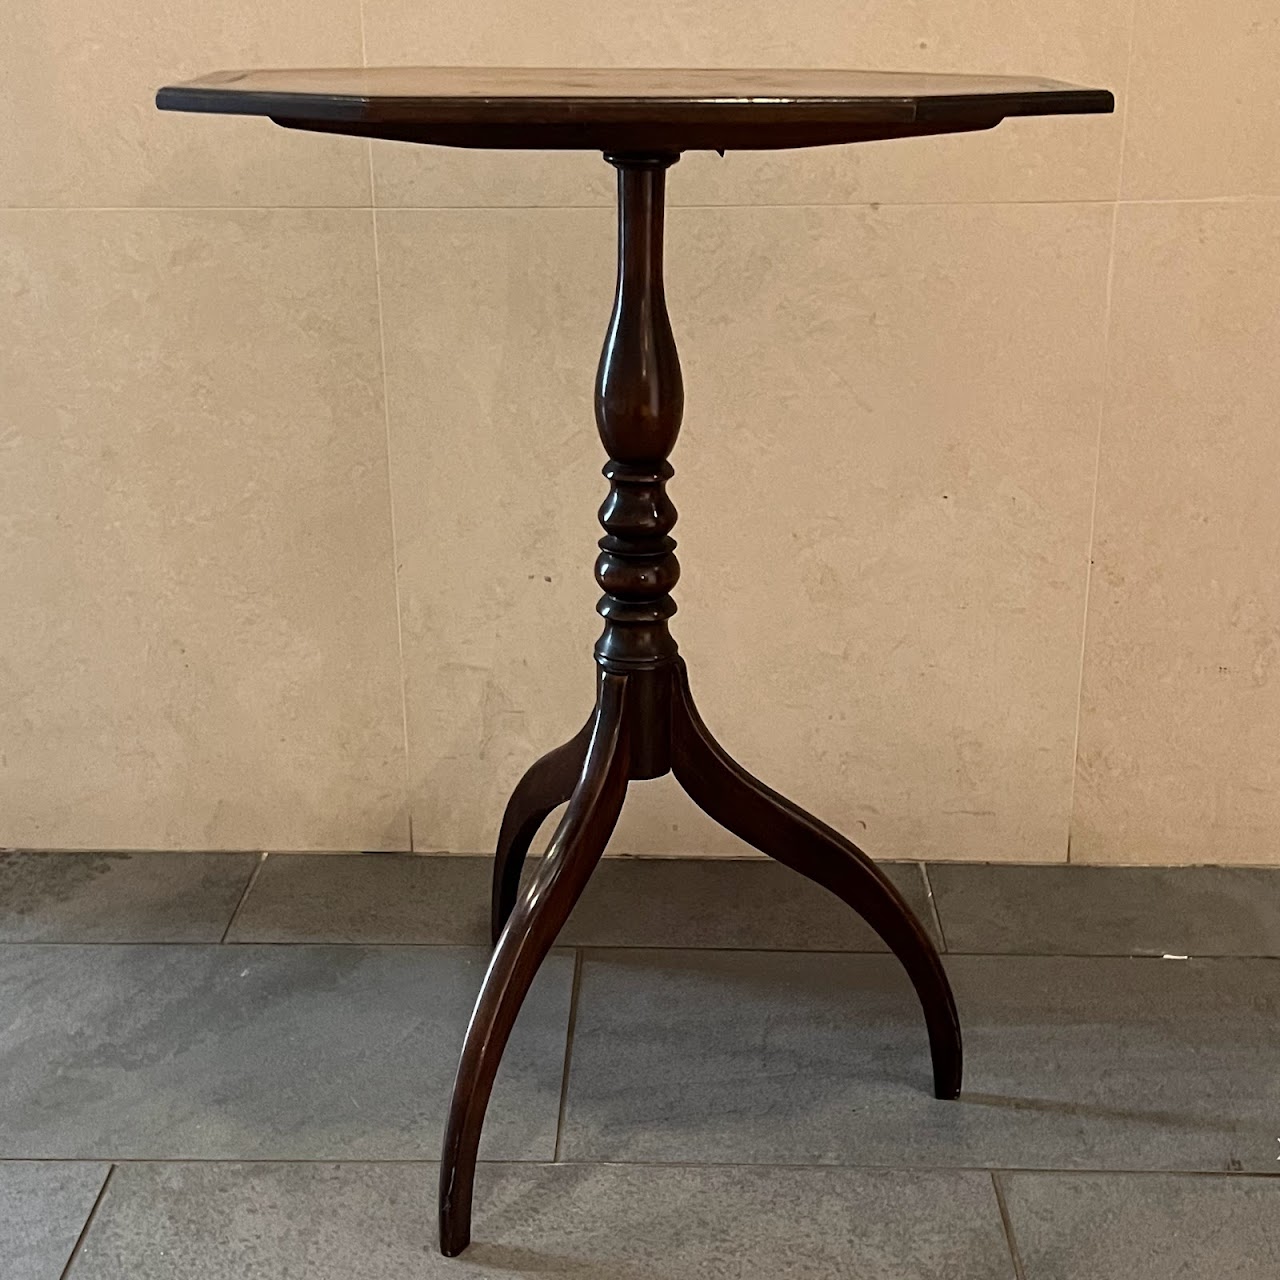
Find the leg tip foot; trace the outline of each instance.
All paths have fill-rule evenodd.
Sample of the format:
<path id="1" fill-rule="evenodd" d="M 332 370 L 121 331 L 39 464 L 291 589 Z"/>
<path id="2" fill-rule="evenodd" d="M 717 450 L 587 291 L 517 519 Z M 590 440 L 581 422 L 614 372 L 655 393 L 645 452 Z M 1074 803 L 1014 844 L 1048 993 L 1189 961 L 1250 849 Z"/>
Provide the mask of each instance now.
<path id="1" fill-rule="evenodd" d="M 955 1100 L 960 1097 L 962 1085 L 962 1073 L 960 1064 L 956 1062 L 939 1065 L 934 1071 L 934 1089 L 935 1097 L 941 1100 Z"/>
<path id="2" fill-rule="evenodd" d="M 468 1248 L 470 1241 L 470 1234 L 468 1229 L 459 1229 L 440 1223 L 439 1248 L 441 1254 L 446 1257 L 457 1257 Z"/>

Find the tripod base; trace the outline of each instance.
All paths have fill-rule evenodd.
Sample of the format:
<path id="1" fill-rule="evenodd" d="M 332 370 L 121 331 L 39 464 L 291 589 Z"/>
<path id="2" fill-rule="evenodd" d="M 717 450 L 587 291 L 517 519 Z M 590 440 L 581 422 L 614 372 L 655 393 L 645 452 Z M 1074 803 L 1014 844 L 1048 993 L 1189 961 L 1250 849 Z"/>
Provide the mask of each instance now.
<path id="1" fill-rule="evenodd" d="M 544 756 L 522 777 L 504 813 L 494 872 L 493 919 L 496 946 L 465 1039 L 451 1103 L 440 1172 L 440 1247 L 445 1256 L 456 1256 L 469 1244 L 472 1192 L 480 1132 L 498 1066 L 518 1012 L 538 970 L 599 862 L 621 811 L 629 780 L 673 774 L 684 790 L 710 817 L 747 843 L 834 893 L 865 919 L 905 967 L 922 1004 L 930 1043 L 936 1097 L 953 1100 L 961 1088 L 962 1050 L 958 1017 L 949 982 L 927 933 L 890 881 L 857 846 L 748 774 L 716 742 L 695 708 L 682 658 L 624 673 L 601 669 L 593 717 L 574 739 Z M 519 894 L 520 872 L 534 834 L 553 808 L 569 803 L 532 883 Z"/>

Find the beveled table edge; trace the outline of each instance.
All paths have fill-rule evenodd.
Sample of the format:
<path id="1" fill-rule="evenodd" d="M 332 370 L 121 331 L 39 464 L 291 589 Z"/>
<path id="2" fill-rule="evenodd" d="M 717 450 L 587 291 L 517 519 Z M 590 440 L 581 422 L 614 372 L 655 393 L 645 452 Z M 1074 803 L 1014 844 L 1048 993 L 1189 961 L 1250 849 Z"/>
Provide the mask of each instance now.
<path id="1" fill-rule="evenodd" d="M 1042 79 L 1043 87 L 1001 92 L 758 96 L 727 96 L 607 94 L 407 94 L 345 93 L 235 87 L 246 71 L 222 71 L 159 89 L 156 107 L 172 111 L 266 116 L 287 127 L 467 146 L 560 147 L 594 148 L 608 144 L 610 128 L 651 135 L 665 147 L 703 149 L 724 146 L 740 149 L 863 140 L 871 137 L 992 127 L 1008 116 L 1103 114 L 1115 110 L 1112 92 Z M 752 71 L 723 69 L 726 76 L 749 76 Z M 689 130 L 687 145 L 680 146 L 680 130 Z M 759 70 L 762 76 L 784 73 Z M 1018 77 L 990 77 L 1015 82 Z"/>

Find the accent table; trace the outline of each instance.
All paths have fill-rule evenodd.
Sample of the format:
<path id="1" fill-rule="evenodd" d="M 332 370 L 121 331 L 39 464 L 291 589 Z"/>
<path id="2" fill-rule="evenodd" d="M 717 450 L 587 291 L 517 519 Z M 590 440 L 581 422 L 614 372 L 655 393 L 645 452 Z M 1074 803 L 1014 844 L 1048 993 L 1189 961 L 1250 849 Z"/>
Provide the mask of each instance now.
<path id="1" fill-rule="evenodd" d="M 1100 113 L 1113 111 L 1112 94 L 1044 79 L 838 70 L 579 70 L 405 67 L 221 72 L 158 91 L 160 109 L 265 116 L 289 128 L 457 147 L 598 150 L 617 171 L 618 271 L 614 302 L 596 378 L 595 409 L 610 488 L 598 515 L 604 531 L 595 568 L 605 629 L 595 647 L 597 695 L 593 713 L 578 735 L 535 762 L 517 785 L 503 816 L 494 867 L 492 922 L 495 947 L 466 1035 L 451 1102 L 440 1169 L 440 1248 L 453 1257 L 468 1245 L 479 1135 L 501 1056 L 532 980 L 596 867 L 621 811 L 629 781 L 673 774 L 697 805 L 741 839 L 834 893 L 863 917 L 904 965 L 924 1009 L 938 1098 L 956 1098 L 961 1088 L 962 1052 L 958 1015 L 946 974 L 926 932 L 892 884 L 857 846 L 745 772 L 712 737 L 693 703 L 686 668 L 668 627 L 679 570 L 671 535 L 677 512 L 665 490 L 683 410 L 681 371 L 665 304 L 662 267 L 665 172 L 688 149 L 783 149 L 989 129 L 1008 116 Z M 531 884 L 519 893 L 522 866 L 536 831 L 553 809 L 569 803 Z"/>

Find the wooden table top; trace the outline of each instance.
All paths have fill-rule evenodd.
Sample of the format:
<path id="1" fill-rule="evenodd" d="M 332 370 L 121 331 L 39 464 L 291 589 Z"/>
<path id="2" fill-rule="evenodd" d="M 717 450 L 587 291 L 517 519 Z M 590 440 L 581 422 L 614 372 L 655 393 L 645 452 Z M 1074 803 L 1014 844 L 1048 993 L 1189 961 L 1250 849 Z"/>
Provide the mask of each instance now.
<path id="1" fill-rule="evenodd" d="M 705 149 L 767 149 L 989 128 L 1005 117 L 1110 112 L 1114 105 L 1112 93 L 1039 78 L 848 70 L 579 69 L 390 67 L 223 71 L 158 90 L 160 109 L 265 116 L 289 127 L 453 145 L 485 147 L 666 150 Z"/>

